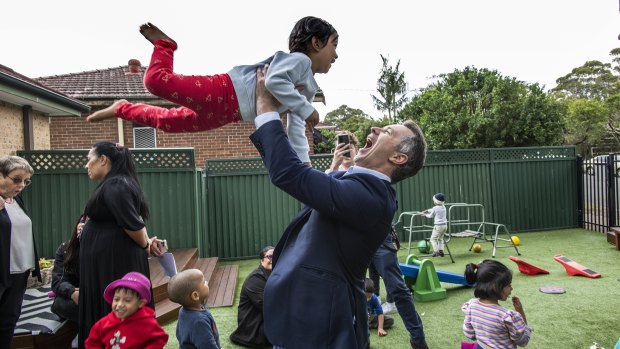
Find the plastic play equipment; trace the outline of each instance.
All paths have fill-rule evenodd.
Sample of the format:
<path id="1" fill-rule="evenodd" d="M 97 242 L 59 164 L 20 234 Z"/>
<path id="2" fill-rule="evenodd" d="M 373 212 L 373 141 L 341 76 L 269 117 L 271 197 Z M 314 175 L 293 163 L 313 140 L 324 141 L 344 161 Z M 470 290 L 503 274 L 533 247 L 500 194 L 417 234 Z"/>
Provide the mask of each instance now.
<path id="1" fill-rule="evenodd" d="M 597 278 L 601 277 L 601 274 L 594 271 L 566 257 L 562 255 L 557 255 L 553 257 L 557 262 L 563 265 L 568 275 L 573 276 L 578 275 L 582 275 L 591 278 Z"/>
<path id="2" fill-rule="evenodd" d="M 405 278 L 405 282 L 409 288 L 413 290 L 414 300 L 424 302 L 438 300 L 447 298 L 447 293 L 446 289 L 441 287 L 437 272 L 436 271 L 432 262 L 428 259 L 420 261 L 415 255 L 409 255 L 406 260 L 406 264 L 400 264 L 401 270 Z"/>
<path id="3" fill-rule="evenodd" d="M 445 299 L 447 295 L 446 289 L 442 288 L 440 282 L 451 283 L 470 286 L 465 279 L 464 275 L 435 269 L 434 265 L 430 259 L 419 260 L 417 256 L 413 255 L 409 255 L 406 259 L 406 263 L 400 263 L 400 267 L 406 283 L 408 287 L 414 291 L 414 299 L 418 301 L 429 301 L 441 299 Z"/>
<path id="4" fill-rule="evenodd" d="M 517 265 L 520 272 L 529 275 L 544 274 L 548 274 L 550 273 L 546 270 L 542 269 L 524 261 L 517 257 L 513 256 L 509 256 L 509 259 L 515 262 Z"/>

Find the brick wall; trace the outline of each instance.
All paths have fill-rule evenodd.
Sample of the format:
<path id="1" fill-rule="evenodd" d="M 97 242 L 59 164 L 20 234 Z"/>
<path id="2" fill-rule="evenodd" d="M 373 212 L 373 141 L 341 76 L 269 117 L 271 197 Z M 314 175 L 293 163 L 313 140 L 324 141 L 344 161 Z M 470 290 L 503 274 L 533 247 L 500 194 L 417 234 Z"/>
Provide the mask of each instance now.
<path id="1" fill-rule="evenodd" d="M 6 102 L 0 101 L 0 119 L 2 122 L 2 127 L 0 127 L 0 156 L 15 155 L 17 150 L 24 150 L 24 141 L 23 112 L 21 107 Z M 33 120 L 34 148 L 38 150 L 50 149 L 50 132 L 49 117 L 39 112 L 33 111 Z"/>
<path id="2" fill-rule="evenodd" d="M 237 158 L 258 157 L 259 155 L 255 148 L 251 143 L 248 137 L 255 129 L 253 122 L 238 122 L 208 131 L 192 133 L 166 133 L 157 129 L 157 147 L 163 148 L 194 147 L 195 151 L 195 162 L 197 167 L 203 167 L 206 159 L 229 158 Z M 84 117 L 52 117 L 50 130 L 52 134 L 51 149 L 81 149 L 90 148 L 96 141 L 103 140 L 118 142 L 117 120 L 109 120 L 99 123 L 87 123 Z M 133 123 L 123 121 L 124 143 L 126 147 L 133 147 Z M 311 143 L 311 150 L 313 146 L 311 133 L 307 132 L 307 136 Z"/>

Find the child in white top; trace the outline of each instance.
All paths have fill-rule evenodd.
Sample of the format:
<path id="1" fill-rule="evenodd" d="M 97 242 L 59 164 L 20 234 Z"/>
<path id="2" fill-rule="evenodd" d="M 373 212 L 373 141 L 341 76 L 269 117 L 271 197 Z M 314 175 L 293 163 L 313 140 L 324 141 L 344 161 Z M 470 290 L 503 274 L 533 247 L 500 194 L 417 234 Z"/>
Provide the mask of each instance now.
<path id="1" fill-rule="evenodd" d="M 319 122 L 319 113 L 311 104 L 319 87 L 313 75 L 327 73 L 337 58 L 338 33 L 331 24 L 320 18 L 308 16 L 297 21 L 289 37 L 289 53 L 278 51 L 272 56 L 256 64 L 236 66 L 227 73 L 207 76 L 193 75 L 184 76 L 173 71 L 173 56 L 177 43 L 150 22 L 140 27 L 140 33 L 155 46 L 150 64 L 144 76 L 144 85 L 154 95 L 180 105 L 180 108 L 166 108 L 140 103 L 130 103 L 125 100 L 118 100 L 109 107 L 95 112 L 86 119 L 90 122 L 96 122 L 116 117 L 169 132 L 197 132 L 217 128 L 232 122 L 253 120 L 256 116 L 255 100 L 256 69 L 269 64 L 265 85 L 270 92 L 281 104 L 279 113 L 288 113 L 287 125 L 289 141 L 302 162 L 309 163 L 309 147 L 305 132 L 306 123 L 313 127 Z M 221 49 L 211 48 L 210 54 L 220 54 Z M 225 31 L 218 35 L 227 35 Z"/>
<path id="2" fill-rule="evenodd" d="M 445 199 L 445 195 L 441 193 L 438 193 L 433 196 L 433 201 L 435 206 L 422 212 L 427 218 L 434 218 L 434 228 L 430 240 L 433 247 L 433 251 L 432 257 L 436 257 L 439 256 L 444 257 L 443 247 L 444 249 L 444 235 L 447 230 L 447 226 L 446 209 L 444 205 Z"/>

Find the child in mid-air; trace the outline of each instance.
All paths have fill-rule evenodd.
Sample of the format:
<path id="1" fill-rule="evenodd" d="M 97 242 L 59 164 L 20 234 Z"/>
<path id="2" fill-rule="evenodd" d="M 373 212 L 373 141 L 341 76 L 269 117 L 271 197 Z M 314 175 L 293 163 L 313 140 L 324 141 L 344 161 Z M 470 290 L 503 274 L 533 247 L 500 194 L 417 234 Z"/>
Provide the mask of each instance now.
<path id="1" fill-rule="evenodd" d="M 187 269 L 177 274 L 170 279 L 168 285 L 168 291 L 169 299 L 174 302 L 182 305 L 179 313 L 176 331 L 176 336 L 181 349 L 191 349 L 195 348 L 208 349 L 220 349 L 219 334 L 215 321 L 212 315 L 205 305 L 207 299 L 209 294 L 209 287 L 203 273 L 198 269 Z"/>
<path id="2" fill-rule="evenodd" d="M 107 286 L 104 292 L 104 299 L 112 305 L 112 311 L 94 324 L 85 343 L 85 348 L 108 348 L 115 349 L 120 348 L 127 349 L 131 348 L 138 349 L 162 349 L 168 341 L 168 335 L 158 323 L 155 318 L 155 311 L 146 305 L 151 301 L 151 285 L 149 279 L 140 273 L 131 271 L 120 279 L 114 281 Z"/>
<path id="3" fill-rule="evenodd" d="M 374 282 L 370 278 L 366 278 L 365 285 L 365 291 L 367 300 L 368 320 L 369 324 L 369 328 L 373 329 L 377 328 L 377 335 L 381 337 L 387 335 L 386 329 L 391 327 L 394 323 L 394 319 L 388 315 L 384 315 L 382 309 L 381 304 L 378 298 L 374 293 L 375 291 Z"/>
<path id="4" fill-rule="evenodd" d="M 319 120 L 319 114 L 311 104 L 318 89 L 318 85 L 314 78 L 315 73 L 327 74 L 337 57 L 338 32 L 327 21 L 310 16 L 299 19 L 289 36 L 289 53 L 278 51 L 273 56 L 253 65 L 236 66 L 226 74 L 207 76 L 184 76 L 173 72 L 173 54 L 177 47 L 177 43 L 150 22 L 140 27 L 140 33 L 154 45 L 154 51 L 144 78 L 144 85 L 152 94 L 182 106 L 170 109 L 143 104 L 133 104 L 123 100 L 117 101 L 107 108 L 94 113 L 86 119 L 92 122 L 117 117 L 168 132 L 196 132 L 217 128 L 232 122 L 253 120 L 256 116 L 255 96 L 257 68 L 269 64 L 265 84 L 270 93 L 282 104 L 278 111 L 289 113 L 287 128 L 290 143 L 302 162 L 309 163 L 309 148 L 305 132 L 305 123 L 315 126 Z"/>
<path id="5" fill-rule="evenodd" d="M 438 257 L 436 256 L 444 257 L 444 235 L 447 230 L 447 226 L 446 209 L 444 205 L 445 199 L 445 195 L 441 193 L 438 193 L 433 196 L 434 207 L 421 212 L 428 218 L 434 218 L 434 226 L 430 240 L 433 247 L 433 252 L 432 257 Z"/>
<path id="6" fill-rule="evenodd" d="M 487 348 L 515 349 L 519 346 L 527 346 L 532 331 L 528 325 L 520 299 L 516 296 L 512 296 L 512 303 L 515 310 L 506 309 L 499 305 L 499 301 L 506 301 L 512 290 L 512 272 L 503 264 L 494 260 L 485 260 L 478 264 L 468 263 L 465 270 L 466 281 L 470 284 L 475 284 L 474 298 L 463 304 L 462 309 L 465 316 L 463 327 L 463 331 L 466 337 L 477 341 L 478 347 Z"/>

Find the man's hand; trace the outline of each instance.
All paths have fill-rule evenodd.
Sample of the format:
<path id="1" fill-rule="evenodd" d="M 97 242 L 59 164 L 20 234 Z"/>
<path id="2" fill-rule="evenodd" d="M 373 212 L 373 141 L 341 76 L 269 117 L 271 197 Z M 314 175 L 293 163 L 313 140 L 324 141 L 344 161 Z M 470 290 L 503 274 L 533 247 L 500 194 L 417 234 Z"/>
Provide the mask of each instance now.
<path id="1" fill-rule="evenodd" d="M 319 114 L 315 109 L 312 114 L 306 119 L 306 123 L 309 128 L 310 126 L 310 129 L 314 128 L 319 122 L 320 121 Z"/>
<path id="2" fill-rule="evenodd" d="M 263 67 L 258 67 L 256 73 L 257 77 L 256 96 L 256 104 L 257 116 L 268 112 L 276 112 L 280 104 L 266 88 L 265 85 L 265 78 L 268 67 L 268 63 Z"/>

